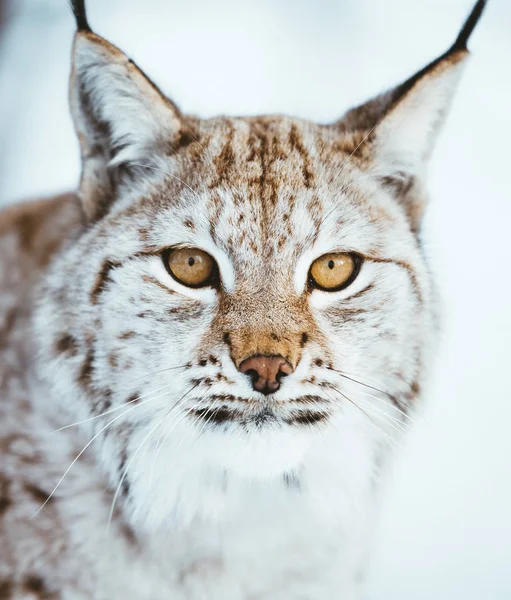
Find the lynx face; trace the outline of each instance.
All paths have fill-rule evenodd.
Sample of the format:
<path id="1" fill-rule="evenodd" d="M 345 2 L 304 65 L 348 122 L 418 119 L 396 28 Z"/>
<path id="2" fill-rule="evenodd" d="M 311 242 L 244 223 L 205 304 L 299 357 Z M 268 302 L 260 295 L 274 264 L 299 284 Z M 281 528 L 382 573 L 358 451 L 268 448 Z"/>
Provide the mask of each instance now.
<path id="1" fill-rule="evenodd" d="M 186 490 L 200 480 L 222 487 L 232 478 L 285 478 L 298 473 L 306 460 L 367 462 L 402 429 L 404 415 L 419 393 L 434 334 L 431 285 L 418 237 L 424 202 L 424 172 L 436 132 L 450 103 L 467 52 L 462 37 L 447 54 L 401 86 L 353 111 L 333 125 L 320 125 L 280 116 L 200 120 L 184 116 L 121 52 L 83 26 L 75 38 L 71 104 L 84 161 L 80 194 L 87 222 L 80 235 L 56 261 L 45 284 L 38 316 L 44 376 L 51 380 L 68 411 L 86 428 L 122 502 L 135 517 L 155 527 L 163 526 L 172 511 L 194 509 L 178 507 Z M 68 397 L 79 398 L 71 409 Z"/>

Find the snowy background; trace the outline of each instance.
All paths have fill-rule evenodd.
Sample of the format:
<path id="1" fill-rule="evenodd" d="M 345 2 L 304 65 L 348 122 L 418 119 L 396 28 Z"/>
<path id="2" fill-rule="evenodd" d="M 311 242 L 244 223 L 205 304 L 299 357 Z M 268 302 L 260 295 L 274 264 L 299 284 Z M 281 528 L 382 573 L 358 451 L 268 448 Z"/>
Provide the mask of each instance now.
<path id="1" fill-rule="evenodd" d="M 511 598 L 511 350 L 510 277 L 511 255 L 511 1 L 493 0 L 471 42 L 473 55 L 452 113 L 432 163 L 430 182 L 432 200 L 425 225 L 428 250 L 443 293 L 444 338 L 424 420 L 413 430 L 387 484 L 369 580 L 370 600 L 505 600 Z M 94 29 L 127 51 L 184 110 L 201 114 L 282 112 L 321 120 L 334 119 L 351 105 L 408 76 L 450 45 L 473 0 L 117 0 L 89 0 L 89 18 Z M 76 187 L 79 174 L 79 156 L 67 108 L 67 82 L 73 25 L 65 0 L 12 0 L 4 11 L 7 21 L 0 33 L 0 205 Z"/>

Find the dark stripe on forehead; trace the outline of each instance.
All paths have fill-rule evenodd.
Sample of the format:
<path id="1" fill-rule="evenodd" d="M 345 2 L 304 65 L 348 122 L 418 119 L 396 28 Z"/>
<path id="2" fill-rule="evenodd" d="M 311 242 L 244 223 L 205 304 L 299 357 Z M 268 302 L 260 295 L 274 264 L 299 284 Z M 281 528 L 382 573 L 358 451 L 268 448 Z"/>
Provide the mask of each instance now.
<path id="1" fill-rule="evenodd" d="M 275 178 L 272 167 L 278 156 L 273 155 L 271 151 L 271 138 L 276 134 L 271 131 L 271 121 L 263 118 L 251 121 L 250 138 L 253 152 L 257 149 L 254 158 L 258 157 L 260 164 L 261 174 L 257 183 L 260 198 L 264 201 L 262 205 L 263 209 L 263 217 L 267 223 L 270 214 L 269 209 L 276 204 L 277 200 L 278 180 Z"/>
<path id="2" fill-rule="evenodd" d="M 304 145 L 302 137 L 296 125 L 292 123 L 289 135 L 289 143 L 292 148 L 296 149 L 302 160 L 302 171 L 304 182 L 304 186 L 309 189 L 314 183 L 314 173 L 312 168 L 309 154 Z"/>
<path id="3" fill-rule="evenodd" d="M 231 122 L 227 121 L 228 130 L 225 142 L 220 153 L 215 157 L 214 164 L 216 169 L 217 179 L 214 183 L 215 186 L 220 184 L 224 181 L 228 180 L 231 174 L 231 170 L 234 168 L 236 159 L 233 147 L 234 128 Z"/>

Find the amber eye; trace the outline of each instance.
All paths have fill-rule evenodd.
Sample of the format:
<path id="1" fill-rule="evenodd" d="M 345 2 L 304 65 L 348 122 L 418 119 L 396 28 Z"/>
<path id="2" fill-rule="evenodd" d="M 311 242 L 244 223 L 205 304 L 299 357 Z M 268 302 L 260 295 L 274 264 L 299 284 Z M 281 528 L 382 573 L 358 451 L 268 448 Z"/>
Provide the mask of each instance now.
<path id="1" fill-rule="evenodd" d="M 179 282 L 186 286 L 195 288 L 213 285 L 217 282 L 217 267 L 213 258 L 205 252 L 196 248 L 175 248 L 166 251 L 163 255 L 164 263 L 170 275 Z"/>
<path id="2" fill-rule="evenodd" d="M 351 253 L 330 253 L 322 256 L 313 262 L 310 271 L 310 281 L 313 286 L 328 291 L 338 291 L 346 287 L 352 283 L 357 276 L 360 270 L 361 260 L 358 255 Z"/>

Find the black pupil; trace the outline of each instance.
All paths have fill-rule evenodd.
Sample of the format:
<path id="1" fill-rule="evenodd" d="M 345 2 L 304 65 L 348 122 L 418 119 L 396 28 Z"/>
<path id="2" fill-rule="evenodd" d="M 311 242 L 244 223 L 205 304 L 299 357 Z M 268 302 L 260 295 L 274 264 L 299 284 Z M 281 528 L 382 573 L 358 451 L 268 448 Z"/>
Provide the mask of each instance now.
<path id="1" fill-rule="evenodd" d="M 334 269 L 335 265 L 335 264 L 334 260 L 329 260 L 328 265 L 329 269 Z"/>
<path id="2" fill-rule="evenodd" d="M 195 261 L 194 257 L 189 257 L 188 262 L 189 266 L 192 267 L 195 263 Z"/>

